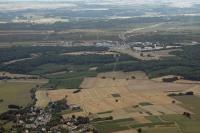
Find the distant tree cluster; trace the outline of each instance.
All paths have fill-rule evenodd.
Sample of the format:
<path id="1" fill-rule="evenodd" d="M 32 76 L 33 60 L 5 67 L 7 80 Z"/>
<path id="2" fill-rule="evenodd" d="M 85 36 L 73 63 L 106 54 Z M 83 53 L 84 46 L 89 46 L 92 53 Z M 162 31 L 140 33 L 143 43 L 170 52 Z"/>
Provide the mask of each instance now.
<path id="1" fill-rule="evenodd" d="M 52 108 L 52 112 L 55 113 L 59 113 L 64 110 L 69 109 L 69 105 L 68 107 L 66 99 L 64 99 L 54 102 L 50 102 L 48 106 Z"/>
<path id="2" fill-rule="evenodd" d="M 2 99 L 0 99 L 0 103 L 4 102 L 4 100 Z"/>
<path id="3" fill-rule="evenodd" d="M 190 92 L 181 93 L 183 92 L 177 93 L 173 93 L 167 95 L 169 96 L 190 96 L 194 95 L 194 92 L 192 91 L 188 91 Z"/>

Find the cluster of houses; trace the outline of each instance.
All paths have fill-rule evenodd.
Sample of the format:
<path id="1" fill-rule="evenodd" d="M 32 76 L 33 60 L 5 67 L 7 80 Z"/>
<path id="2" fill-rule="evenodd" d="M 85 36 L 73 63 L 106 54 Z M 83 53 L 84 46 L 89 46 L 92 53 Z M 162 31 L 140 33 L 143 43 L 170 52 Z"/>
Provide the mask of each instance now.
<path id="1" fill-rule="evenodd" d="M 130 45 L 128 46 L 131 46 L 133 50 L 141 52 L 146 51 L 160 50 L 165 49 L 179 48 L 182 46 L 178 45 L 175 45 L 165 44 L 157 42 L 156 43 L 148 42 L 132 42 L 128 44 Z"/>
<path id="2" fill-rule="evenodd" d="M 46 132 L 47 130 L 45 126 L 46 126 L 49 121 L 50 123 L 50 121 L 52 117 L 52 116 L 51 112 L 47 109 L 41 109 L 33 107 L 31 107 L 25 111 L 24 110 L 21 114 L 21 111 L 20 113 L 16 115 L 16 119 L 17 127 L 21 128 L 25 131 L 23 132 L 29 133 L 31 131 L 37 131 Z"/>

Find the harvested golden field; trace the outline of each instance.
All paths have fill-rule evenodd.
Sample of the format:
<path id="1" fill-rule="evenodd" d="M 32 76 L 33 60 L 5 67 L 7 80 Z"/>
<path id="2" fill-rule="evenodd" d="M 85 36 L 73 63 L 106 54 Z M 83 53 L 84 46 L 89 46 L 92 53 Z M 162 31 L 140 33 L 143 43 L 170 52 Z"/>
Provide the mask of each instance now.
<path id="1" fill-rule="evenodd" d="M 42 91 L 38 90 L 35 95 L 36 95 L 36 97 L 37 101 L 35 106 L 38 107 L 46 107 L 50 101 L 50 100 L 46 91 Z"/>
<path id="2" fill-rule="evenodd" d="M 98 113 L 102 112 L 111 111 L 110 113 L 115 119 L 128 118 L 142 117 L 151 115 L 174 114 L 182 114 L 183 112 L 188 110 L 184 109 L 183 107 L 179 106 L 180 102 L 176 101 L 175 105 L 171 102 L 175 99 L 167 96 L 168 93 L 176 91 L 187 91 L 196 86 L 196 84 L 167 83 L 166 83 L 149 80 L 140 80 L 134 79 L 136 80 L 117 79 L 113 80 L 112 78 L 101 79 L 103 78 L 96 78 L 86 78 L 83 82 L 81 86 L 84 88 L 78 93 L 73 93 L 74 90 L 51 90 L 47 92 L 46 96 L 52 101 L 56 101 L 65 98 L 67 99 L 68 104 L 80 105 L 84 112 L 84 114 L 88 114 L 89 112 L 94 113 Z"/>

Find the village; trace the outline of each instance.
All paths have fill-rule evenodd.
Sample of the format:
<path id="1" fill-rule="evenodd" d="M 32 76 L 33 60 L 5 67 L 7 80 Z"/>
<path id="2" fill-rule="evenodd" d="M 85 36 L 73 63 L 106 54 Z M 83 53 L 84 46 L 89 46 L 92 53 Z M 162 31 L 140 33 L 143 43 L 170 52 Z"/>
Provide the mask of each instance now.
<path id="1" fill-rule="evenodd" d="M 8 121 L 12 121 L 16 124 L 15 125 L 9 132 L 16 132 L 16 128 L 18 132 L 30 133 L 34 132 L 47 133 L 62 133 L 66 132 L 77 133 L 83 133 L 91 131 L 92 132 L 97 132 L 95 128 L 90 124 L 89 123 L 92 119 L 88 116 L 89 117 L 77 116 L 73 115 L 70 117 L 62 117 L 61 112 L 61 111 L 66 110 L 70 110 L 70 108 L 67 104 L 65 100 L 61 100 L 53 103 L 49 103 L 47 107 L 43 108 L 40 108 L 33 106 L 26 107 L 25 109 L 16 110 L 11 110 L 1 115 L 1 119 L 4 119 Z M 72 109 L 73 111 L 80 110 L 80 107 L 73 107 Z M 0 132 L 4 132 L 4 131 L 3 127 L 2 129 L 1 127 Z"/>
<path id="2" fill-rule="evenodd" d="M 173 45 L 156 42 L 157 43 L 147 42 L 131 42 L 133 43 L 129 43 L 129 47 L 130 45 L 133 49 L 133 50 L 141 52 L 149 51 L 153 51 L 167 49 L 174 49 L 183 47 L 179 44 L 179 45 L 177 44 Z"/>

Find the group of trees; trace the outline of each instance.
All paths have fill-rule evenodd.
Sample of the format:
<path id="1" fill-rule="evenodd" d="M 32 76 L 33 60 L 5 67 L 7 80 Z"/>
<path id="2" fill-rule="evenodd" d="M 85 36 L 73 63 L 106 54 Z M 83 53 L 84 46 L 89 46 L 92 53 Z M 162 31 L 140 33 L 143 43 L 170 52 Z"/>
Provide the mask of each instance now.
<path id="1" fill-rule="evenodd" d="M 69 105 L 67 105 L 67 103 L 66 99 L 64 99 L 54 102 L 50 102 L 48 106 L 51 107 L 53 113 L 60 113 L 61 111 L 69 109 Z"/>
<path id="2" fill-rule="evenodd" d="M 194 92 L 192 91 L 187 91 L 189 92 L 181 93 L 183 92 L 177 93 L 171 93 L 167 95 L 169 96 L 173 96 L 171 97 L 176 96 L 190 96 L 194 95 Z"/>
<path id="3" fill-rule="evenodd" d="M 2 99 L 0 99 L 0 103 L 1 103 L 5 100 Z"/>

